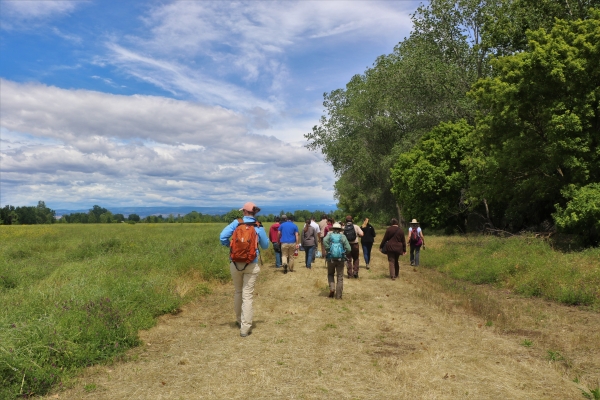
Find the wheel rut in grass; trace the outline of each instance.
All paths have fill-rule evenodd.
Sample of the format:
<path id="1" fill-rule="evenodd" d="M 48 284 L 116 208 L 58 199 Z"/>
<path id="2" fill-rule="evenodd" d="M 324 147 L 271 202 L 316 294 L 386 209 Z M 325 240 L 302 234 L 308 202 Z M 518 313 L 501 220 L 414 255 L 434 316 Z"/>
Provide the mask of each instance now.
<path id="1" fill-rule="evenodd" d="M 361 268 L 360 280 L 345 278 L 343 300 L 328 299 L 327 274 L 323 260 L 318 260 L 309 271 L 298 257 L 296 271 L 285 274 L 266 263 L 262 268 L 255 290 L 253 334 L 246 338 L 240 338 L 233 311 L 232 284 L 217 286 L 212 294 L 185 306 L 180 314 L 164 316 L 153 329 L 139 333 L 144 345 L 130 352 L 131 361 L 87 369 L 71 389 L 51 394 L 46 398 L 113 399 L 287 398 L 294 399 L 465 398 L 556 399 L 582 398 L 581 391 L 559 367 L 539 356 L 535 350 L 521 345 L 516 335 L 501 334 L 477 317 L 460 310 L 439 306 L 443 294 L 427 283 L 425 271 L 412 272 L 404 257 L 399 280 L 391 281 L 387 276 L 387 260 L 375 253 L 371 271 Z"/>

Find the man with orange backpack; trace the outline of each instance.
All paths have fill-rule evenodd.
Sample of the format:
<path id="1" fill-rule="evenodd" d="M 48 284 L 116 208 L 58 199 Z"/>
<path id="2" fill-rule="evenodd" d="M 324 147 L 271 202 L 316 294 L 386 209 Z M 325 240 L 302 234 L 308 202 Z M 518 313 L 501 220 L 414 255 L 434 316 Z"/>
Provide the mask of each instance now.
<path id="1" fill-rule="evenodd" d="M 252 307 L 254 286 L 260 269 L 258 264 L 259 254 L 259 248 L 268 249 L 269 240 L 265 231 L 260 222 L 256 220 L 255 216 L 260 210 L 254 203 L 248 202 L 239 210 L 243 212 L 243 218 L 237 219 L 224 228 L 220 235 L 220 241 L 225 246 L 230 247 L 230 270 L 235 289 L 234 300 L 234 307 L 241 337 L 247 337 L 251 332 L 253 313 Z"/>

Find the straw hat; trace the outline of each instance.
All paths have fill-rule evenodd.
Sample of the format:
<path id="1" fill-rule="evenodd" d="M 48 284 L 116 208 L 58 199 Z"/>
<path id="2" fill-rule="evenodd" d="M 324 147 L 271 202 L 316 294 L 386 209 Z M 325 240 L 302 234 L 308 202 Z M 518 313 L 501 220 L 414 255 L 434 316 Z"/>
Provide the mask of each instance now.
<path id="1" fill-rule="evenodd" d="M 341 225 L 337 222 L 333 224 L 332 227 L 334 229 L 340 229 L 340 230 L 342 229 Z"/>
<path id="2" fill-rule="evenodd" d="M 411 224 L 418 224 L 418 221 L 416 219 L 412 219 Z"/>

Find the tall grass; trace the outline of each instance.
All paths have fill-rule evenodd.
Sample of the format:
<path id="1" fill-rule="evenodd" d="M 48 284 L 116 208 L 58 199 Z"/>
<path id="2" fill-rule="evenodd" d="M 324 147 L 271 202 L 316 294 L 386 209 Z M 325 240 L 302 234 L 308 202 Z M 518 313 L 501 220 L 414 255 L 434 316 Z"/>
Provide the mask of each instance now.
<path id="1" fill-rule="evenodd" d="M 218 236 L 224 224 L 113 224 L 103 225 L 0 226 L 0 378 L 0 398 L 28 397 L 44 393 L 54 385 L 59 385 L 80 368 L 118 357 L 127 349 L 138 344 L 137 331 L 154 326 L 157 316 L 177 310 L 184 302 L 209 292 L 208 281 L 225 281 L 229 279 L 228 252 L 218 241 Z"/>
<path id="2" fill-rule="evenodd" d="M 485 283 L 507 288 L 524 295 L 541 297 L 570 305 L 585 305 L 600 311 L 600 248 L 589 249 L 579 252 L 564 253 L 552 249 L 550 243 L 531 237 L 515 237 L 507 239 L 480 236 L 468 237 L 442 237 L 428 236 L 426 241 L 427 247 L 421 254 L 422 265 L 445 273 L 454 278 L 481 284 Z"/>

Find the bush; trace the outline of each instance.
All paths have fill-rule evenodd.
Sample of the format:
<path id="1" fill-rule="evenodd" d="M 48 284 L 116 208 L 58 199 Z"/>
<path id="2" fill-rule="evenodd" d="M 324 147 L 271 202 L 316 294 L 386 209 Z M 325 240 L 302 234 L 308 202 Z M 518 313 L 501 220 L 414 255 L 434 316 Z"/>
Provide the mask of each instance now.
<path id="1" fill-rule="evenodd" d="M 558 205 L 555 206 L 557 211 L 553 216 L 558 228 L 567 233 L 575 233 L 581 237 L 585 245 L 598 245 L 600 242 L 600 183 L 594 183 L 578 189 L 571 187 L 564 191 L 564 194 L 569 200 L 564 209 Z"/>

